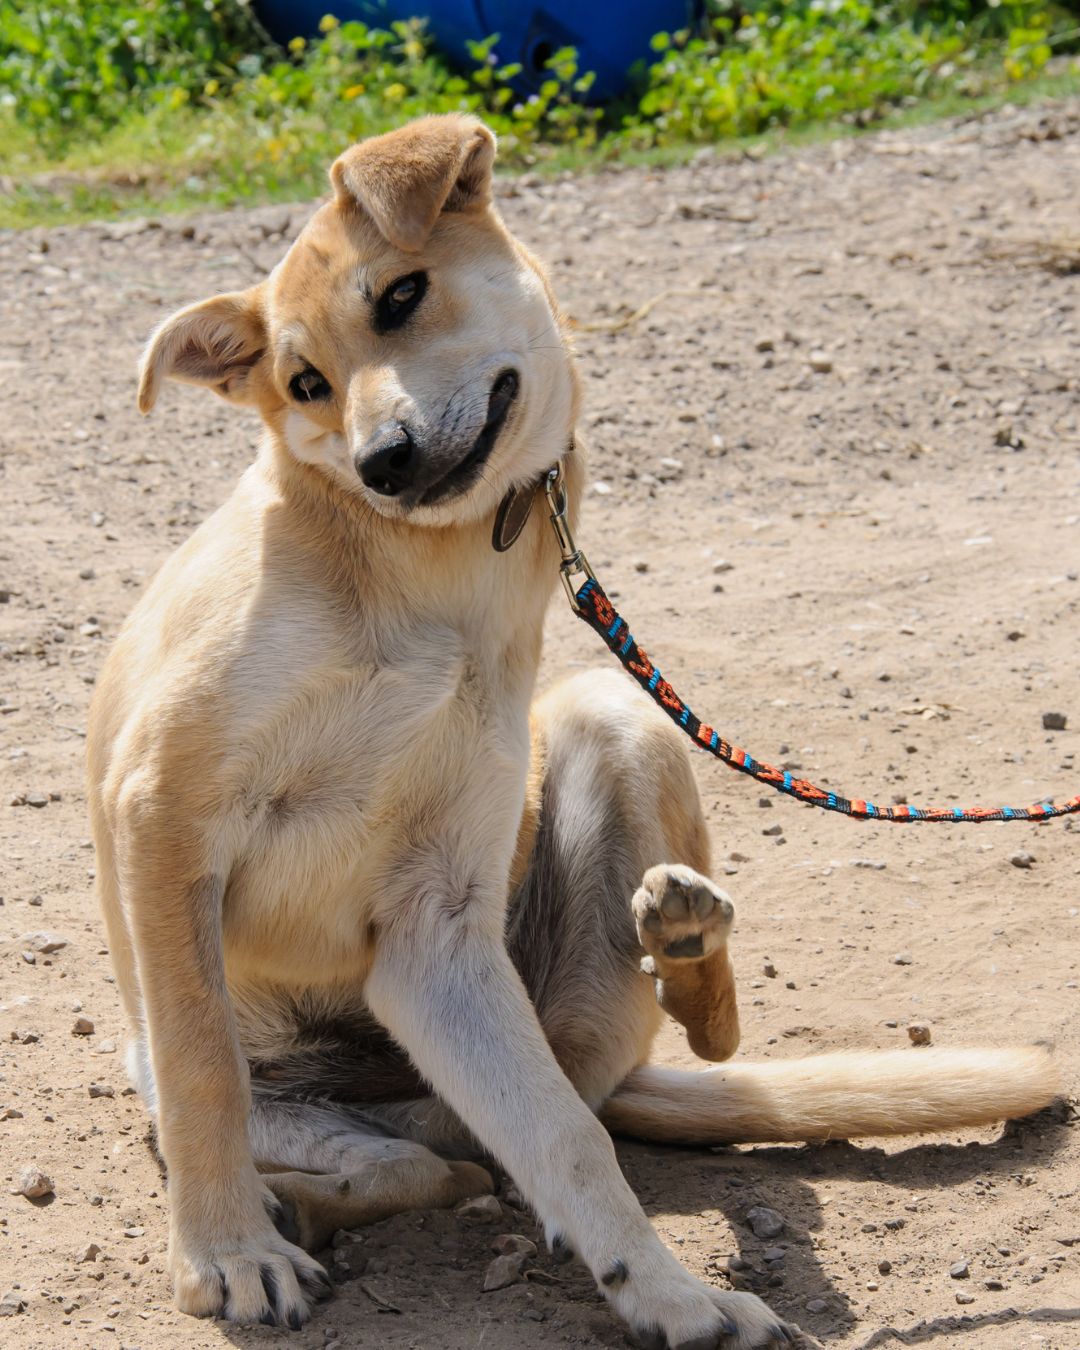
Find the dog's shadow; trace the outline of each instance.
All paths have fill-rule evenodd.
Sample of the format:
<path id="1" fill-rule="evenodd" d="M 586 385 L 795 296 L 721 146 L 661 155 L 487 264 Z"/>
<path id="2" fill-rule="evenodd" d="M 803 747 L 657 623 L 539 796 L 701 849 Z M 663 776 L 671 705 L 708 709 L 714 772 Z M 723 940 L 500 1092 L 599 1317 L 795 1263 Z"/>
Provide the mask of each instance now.
<path id="1" fill-rule="evenodd" d="M 978 1179 L 993 1185 L 996 1177 L 1048 1164 L 1068 1133 L 1067 1109 L 1059 1104 L 1021 1122 L 1010 1123 L 990 1142 L 926 1142 L 889 1151 L 875 1144 L 838 1141 L 823 1144 L 701 1150 L 618 1141 L 619 1157 L 629 1180 L 658 1231 L 692 1269 L 706 1277 L 727 1273 L 734 1287 L 757 1293 L 779 1312 L 825 1342 L 849 1335 L 856 1319 L 848 1294 L 835 1286 L 819 1253 L 859 1244 L 866 1271 L 859 1271 L 860 1284 L 901 1273 L 912 1252 L 922 1197 Z M 755 1207 L 767 1207 L 779 1215 L 784 1227 L 773 1236 L 756 1236 L 747 1217 Z M 855 1199 L 849 1185 L 833 1187 L 831 1183 L 865 1183 Z M 688 1234 L 685 1216 L 702 1216 Z M 681 1216 L 668 1232 L 665 1216 Z"/>
<path id="2" fill-rule="evenodd" d="M 622 1169 L 662 1237 L 697 1275 L 759 1294 L 781 1314 L 827 1345 L 852 1335 L 856 1319 L 847 1294 L 832 1283 L 821 1249 L 842 1249 L 853 1232 L 866 1252 L 868 1278 L 878 1278 L 878 1262 L 891 1260 L 900 1278 L 918 1230 L 919 1197 L 978 1179 L 986 1180 L 1048 1164 L 1067 1133 L 1067 1117 L 1060 1108 L 1054 1108 L 1007 1128 L 989 1142 L 917 1144 L 890 1152 L 878 1146 L 846 1143 L 705 1150 L 616 1141 Z M 360 1230 L 347 1250 L 351 1273 L 334 1263 L 331 1251 L 318 1254 L 334 1271 L 338 1295 L 289 1345 L 320 1349 L 330 1339 L 340 1346 L 421 1347 L 425 1350 L 552 1349 L 568 1341 L 616 1350 L 627 1345 L 625 1331 L 582 1266 L 560 1264 L 543 1249 L 543 1235 L 529 1213 L 506 1206 L 512 1195 L 503 1177 L 504 1218 L 499 1227 L 469 1226 L 451 1211 L 408 1212 Z M 478 1295 L 495 1233 L 512 1230 L 532 1237 L 540 1247 L 531 1279 L 495 1293 Z M 281 1331 L 218 1323 L 225 1340 L 240 1350 L 280 1343 Z M 785 1225 L 775 1238 L 757 1237 L 746 1218 L 756 1205 L 776 1210 Z M 978 1319 L 957 1328 L 953 1317 L 941 1334 L 971 1331 L 972 1350 L 978 1346 Z M 850 1183 L 866 1186 L 853 1202 Z M 783 1259 L 767 1261 L 765 1256 L 783 1248 Z"/>

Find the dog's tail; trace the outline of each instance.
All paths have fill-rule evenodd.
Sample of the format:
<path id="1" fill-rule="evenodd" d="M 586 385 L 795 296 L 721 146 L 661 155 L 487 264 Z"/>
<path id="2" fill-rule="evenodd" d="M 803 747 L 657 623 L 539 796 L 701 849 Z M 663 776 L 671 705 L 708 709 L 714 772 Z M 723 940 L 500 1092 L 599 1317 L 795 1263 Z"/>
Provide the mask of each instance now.
<path id="1" fill-rule="evenodd" d="M 1049 1048 L 1039 1045 L 993 1049 L 919 1049 L 863 1053 L 836 1053 L 795 1060 L 727 1065 L 699 1072 L 644 1065 L 631 1072 L 601 1109 L 600 1118 L 612 1132 L 648 1141 L 688 1144 L 761 1143 L 917 1133 L 984 1124 L 1025 1116 L 1050 1104 L 1060 1093 L 1058 1074 Z"/>

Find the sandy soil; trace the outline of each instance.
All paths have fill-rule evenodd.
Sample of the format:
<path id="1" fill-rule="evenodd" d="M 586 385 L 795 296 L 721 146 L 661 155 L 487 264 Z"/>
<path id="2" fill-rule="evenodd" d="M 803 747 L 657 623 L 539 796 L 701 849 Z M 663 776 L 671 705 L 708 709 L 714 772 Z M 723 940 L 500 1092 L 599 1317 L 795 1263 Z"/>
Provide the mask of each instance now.
<path id="1" fill-rule="evenodd" d="M 705 155 L 686 170 L 505 186 L 503 206 L 514 229 L 552 263 L 558 289 L 580 323 L 594 479 L 581 541 L 650 651 L 699 712 L 746 748 L 859 796 L 1021 804 L 1078 790 L 1080 565 L 1080 217 L 1080 103 L 809 149 L 767 161 Z M 88 697 L 109 639 L 158 563 L 224 496 L 253 451 L 255 424 L 197 391 L 171 387 L 150 423 L 134 413 L 133 365 L 147 330 L 176 305 L 251 281 L 278 258 L 306 210 L 272 209 L 12 235 L 0 239 L 3 534 L 0 538 L 0 981 L 0 1342 L 9 1347 L 264 1347 L 287 1333 L 187 1320 L 172 1310 L 164 1275 L 165 1187 L 122 1064 L 124 1030 L 93 896 L 81 761 Z M 910 1021 L 929 1022 L 937 1044 L 1052 1038 L 1070 1088 L 1080 1066 L 1080 830 L 1076 825 L 864 826 L 771 797 L 700 754 L 696 760 L 721 875 L 735 898 L 745 1057 L 788 1057 L 833 1047 L 907 1045 Z M 1080 1132 L 1068 1107 L 1021 1126 L 925 1140 L 702 1152 L 623 1147 L 626 1171 L 662 1233 L 694 1271 L 755 1290 L 835 1350 L 915 1343 L 983 1350 L 1080 1346 Z M 338 1252 L 339 1297 L 289 1344 L 503 1350 L 624 1345 L 624 1334 L 583 1275 L 542 1255 L 535 1280 L 480 1293 L 494 1234 L 536 1231 L 529 1216 L 505 1206 L 501 1224 L 472 1228 L 452 1213 L 412 1214 L 373 1227 Z M 560 602 L 550 612 L 545 675 L 609 658 Z M 7 1191 L 27 1163 L 51 1175 L 56 1195 L 35 1203 Z M 745 1221 L 753 1204 L 772 1205 L 786 1222 L 779 1240 L 755 1239 Z M 668 1029 L 664 1055 L 690 1060 L 679 1030 Z M 1044 712 L 1066 713 L 1066 731 L 1043 730 Z M 627 326 L 609 323 L 653 300 L 652 309 Z"/>

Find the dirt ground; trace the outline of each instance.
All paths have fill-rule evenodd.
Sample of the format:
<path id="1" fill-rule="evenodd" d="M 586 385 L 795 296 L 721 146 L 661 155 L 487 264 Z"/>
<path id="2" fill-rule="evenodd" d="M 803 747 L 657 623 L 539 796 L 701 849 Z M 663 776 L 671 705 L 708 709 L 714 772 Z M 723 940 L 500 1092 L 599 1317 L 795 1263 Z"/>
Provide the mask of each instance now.
<path id="1" fill-rule="evenodd" d="M 558 290 L 578 322 L 593 476 L 581 543 L 661 668 L 704 717 L 748 750 L 855 795 L 890 801 L 1023 804 L 1080 787 L 1080 578 L 1080 102 L 823 145 L 766 160 L 706 154 L 682 170 L 503 185 L 503 208 L 514 230 L 551 262 Z M 149 423 L 134 411 L 134 362 L 148 330 L 176 305 L 252 281 L 277 260 L 307 210 L 277 208 L 1 237 L 0 849 L 0 1344 L 13 1347 L 265 1347 L 289 1333 L 193 1321 L 172 1310 L 164 1271 L 167 1193 L 123 1065 L 124 1028 L 91 887 L 93 867 L 82 776 L 86 705 L 108 642 L 160 560 L 222 499 L 253 452 L 254 421 L 197 391 L 171 386 Z M 771 796 L 699 753 L 694 760 L 713 833 L 717 874 L 735 898 L 744 1057 L 792 1057 L 828 1048 L 907 1046 L 910 1022 L 929 1022 L 936 1044 L 1054 1040 L 1068 1090 L 1080 1069 L 1080 823 L 902 827 L 853 823 Z M 1080 1128 L 1068 1106 L 1024 1124 L 929 1139 L 703 1152 L 621 1146 L 625 1170 L 664 1237 L 697 1274 L 754 1290 L 834 1350 L 917 1343 L 977 1350 L 1080 1347 Z M 624 1333 L 584 1275 L 541 1254 L 536 1278 L 487 1295 L 480 1288 L 496 1233 L 537 1234 L 531 1216 L 505 1205 L 499 1225 L 471 1227 L 453 1213 L 409 1214 L 366 1230 L 332 1257 L 340 1293 L 289 1345 L 474 1350 L 624 1345 Z M 560 601 L 550 611 L 544 676 L 611 659 Z M 28 1163 L 52 1176 L 55 1196 L 35 1203 L 7 1191 Z M 779 1239 L 754 1238 L 745 1216 L 756 1203 L 776 1208 L 786 1224 Z M 663 1056 L 690 1063 L 679 1028 L 668 1029 Z M 1044 713 L 1066 714 L 1066 730 L 1044 730 Z"/>

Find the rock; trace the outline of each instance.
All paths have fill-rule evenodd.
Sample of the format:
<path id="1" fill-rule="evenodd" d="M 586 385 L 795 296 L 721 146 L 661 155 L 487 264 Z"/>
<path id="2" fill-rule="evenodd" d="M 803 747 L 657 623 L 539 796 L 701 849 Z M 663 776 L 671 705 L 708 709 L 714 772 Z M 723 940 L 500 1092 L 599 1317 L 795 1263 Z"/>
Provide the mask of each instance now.
<path id="1" fill-rule="evenodd" d="M 591 489 L 595 494 L 603 496 L 610 495 L 612 491 L 611 485 L 607 482 L 603 480 L 596 480 L 591 485 Z"/>
<path id="2" fill-rule="evenodd" d="M 832 371 L 833 365 L 831 358 L 823 351 L 819 350 L 815 350 L 810 353 L 809 362 L 811 370 L 816 373 L 828 373 Z"/>
<path id="3" fill-rule="evenodd" d="M 913 964 L 913 958 L 910 953 L 902 952 L 895 955 L 892 959 L 892 963 L 901 966 L 909 966 Z"/>
<path id="4" fill-rule="evenodd" d="M 715 574 L 722 574 L 734 569 L 734 564 L 729 561 L 721 559 L 714 562 L 712 566 L 712 572 Z"/>
<path id="5" fill-rule="evenodd" d="M 972 1304 L 975 1300 L 972 1294 L 965 1292 L 956 1292 L 955 1296 L 955 1300 L 958 1304 L 963 1305 Z"/>
<path id="6" fill-rule="evenodd" d="M 37 931 L 24 934 L 17 939 L 18 945 L 36 953 L 48 955 L 61 950 L 68 945 L 67 940 L 54 933 L 46 931 Z"/>
<path id="7" fill-rule="evenodd" d="M 825 1312 L 828 1306 L 827 1302 L 823 1299 L 819 1298 L 809 1299 L 805 1305 L 807 1311 L 815 1314 Z"/>
<path id="8" fill-rule="evenodd" d="M 0 1317 L 14 1316 L 25 1312 L 27 1306 L 26 1301 L 14 1290 L 9 1290 L 0 1299 Z"/>
<path id="9" fill-rule="evenodd" d="M 967 1279 L 970 1273 L 968 1260 L 962 1260 L 953 1264 L 950 1268 L 949 1273 L 951 1278 L 956 1279 Z"/>
<path id="10" fill-rule="evenodd" d="M 98 1244 L 92 1242 L 82 1249 L 76 1258 L 76 1263 L 91 1263 L 96 1261 L 102 1250 Z"/>
<path id="11" fill-rule="evenodd" d="M 12 1119 L 19 1119 L 23 1118 L 24 1113 L 20 1110 L 14 1107 L 8 1107 L 0 1108 L 0 1121 Z"/>
<path id="12" fill-rule="evenodd" d="M 784 1260 L 786 1256 L 786 1249 L 778 1247 L 773 1247 L 765 1251 L 762 1258 L 767 1262 L 779 1262 Z"/>
<path id="13" fill-rule="evenodd" d="M 95 1024 L 91 1018 L 84 1016 L 78 1016 L 72 1027 L 72 1034 L 78 1036 L 88 1036 L 93 1034 L 95 1030 Z"/>
<path id="14" fill-rule="evenodd" d="M 17 1184 L 11 1190 L 10 1194 L 21 1195 L 31 1200 L 54 1194 L 54 1183 L 49 1176 L 36 1166 L 30 1165 L 23 1169 L 17 1179 Z"/>
<path id="15" fill-rule="evenodd" d="M 755 340 L 755 350 L 762 353 L 771 352 L 775 351 L 776 347 L 776 342 L 774 338 L 766 336 L 762 336 Z"/>
<path id="16" fill-rule="evenodd" d="M 641 559 L 637 559 L 633 565 L 635 571 L 640 574 L 646 574 L 649 570 L 649 564 L 647 560 Z"/>
<path id="17" fill-rule="evenodd" d="M 535 1243 L 521 1235 L 508 1233 L 498 1235 L 490 1244 L 492 1250 L 501 1255 L 507 1255 L 522 1254 L 528 1256 L 535 1255 L 537 1250 Z"/>
<path id="18" fill-rule="evenodd" d="M 879 1262 L 877 1268 L 879 1273 L 883 1275 L 889 1274 L 892 1270 L 892 1264 L 888 1259 L 884 1259 Z"/>
<path id="19" fill-rule="evenodd" d="M 907 1033 L 912 1044 L 916 1046 L 927 1046 L 931 1044 L 932 1037 L 931 1028 L 927 1023 L 913 1022 L 907 1026 Z"/>
<path id="20" fill-rule="evenodd" d="M 488 1266 L 484 1278 L 482 1288 L 485 1293 L 504 1288 L 520 1281 L 525 1263 L 528 1259 L 528 1254 L 523 1252 L 512 1252 L 495 1257 Z"/>
<path id="21" fill-rule="evenodd" d="M 1065 731 L 1067 723 L 1067 716 L 1059 712 L 1044 712 L 1042 716 L 1042 725 L 1044 730 L 1059 731 Z"/>
<path id="22" fill-rule="evenodd" d="M 116 1053 L 117 1047 L 116 1042 L 111 1039 L 104 1039 L 97 1044 L 93 1049 L 91 1053 L 98 1055 L 107 1055 Z"/>
<path id="23" fill-rule="evenodd" d="M 683 461 L 673 457 L 664 457 L 659 460 L 659 466 L 655 476 L 662 482 L 675 481 L 682 477 L 684 469 Z"/>
<path id="24" fill-rule="evenodd" d="M 39 791 L 31 791 L 25 794 L 25 804 L 35 808 L 41 809 L 47 806 L 49 800 L 48 795 Z"/>
<path id="25" fill-rule="evenodd" d="M 473 1223 L 493 1223 L 502 1219 L 502 1207 L 498 1199 L 492 1195 L 485 1195 L 465 1200 L 456 1208 L 455 1213 L 461 1218 Z"/>
<path id="26" fill-rule="evenodd" d="M 764 1206 L 755 1206 L 749 1210 L 746 1216 L 746 1220 L 756 1237 L 767 1239 L 771 1239 L 780 1235 L 784 1230 L 785 1224 L 783 1219 L 776 1210 Z"/>
<path id="27" fill-rule="evenodd" d="M 78 575 L 80 579 L 87 580 L 95 579 L 96 575 L 94 568 L 90 566 L 85 566 L 79 570 Z"/>
<path id="28" fill-rule="evenodd" d="M 1019 851 L 1009 856 L 1009 862 L 1015 867 L 1023 870 L 1027 870 L 1031 869 L 1036 860 L 1033 855 L 1025 851 Z"/>
<path id="29" fill-rule="evenodd" d="M 783 832 L 783 827 L 779 822 L 764 828 L 761 833 L 765 836 L 773 837 L 780 836 Z"/>
<path id="30" fill-rule="evenodd" d="M 763 972 L 766 977 L 772 979 L 777 978 L 778 972 L 777 968 L 772 961 L 765 961 L 763 968 Z"/>
<path id="31" fill-rule="evenodd" d="M 115 1096 L 115 1090 L 112 1084 L 104 1083 L 91 1083 L 89 1086 L 89 1094 L 90 1098 L 111 1098 Z"/>

